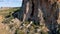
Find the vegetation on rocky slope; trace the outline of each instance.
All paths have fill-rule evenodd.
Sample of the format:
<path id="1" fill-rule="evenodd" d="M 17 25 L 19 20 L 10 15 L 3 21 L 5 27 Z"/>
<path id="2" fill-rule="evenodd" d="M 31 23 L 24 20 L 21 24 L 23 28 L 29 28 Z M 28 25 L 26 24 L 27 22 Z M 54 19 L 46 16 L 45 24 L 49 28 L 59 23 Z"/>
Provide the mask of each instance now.
<path id="1" fill-rule="evenodd" d="M 5 11 L 1 11 L 0 15 L 5 16 L 3 17 L 4 18 L 3 21 L 0 23 L 1 26 L 0 26 L 0 28 L 1 29 L 0 32 L 3 32 L 1 34 L 48 34 L 49 32 L 46 31 L 47 30 L 49 31 L 47 28 L 47 27 L 44 26 L 44 25 L 37 25 L 32 21 L 31 22 L 28 21 L 26 21 L 23 23 L 19 21 L 19 19 L 13 17 L 12 14 L 14 11 L 19 10 L 15 8 L 15 9 L 12 9 L 13 10 L 10 9 Z M 57 32 L 58 34 L 60 34 L 60 27 L 58 27 Z M 3 14 L 2 12 L 4 12 Z M 31 22 L 33 22 L 31 23 Z M 2 27 L 4 27 L 2 28 Z M 5 14 L 6 13 L 6 14 Z M 59 25 L 60 26 L 60 25 Z M 50 34 L 51 34 L 51 33 Z"/>

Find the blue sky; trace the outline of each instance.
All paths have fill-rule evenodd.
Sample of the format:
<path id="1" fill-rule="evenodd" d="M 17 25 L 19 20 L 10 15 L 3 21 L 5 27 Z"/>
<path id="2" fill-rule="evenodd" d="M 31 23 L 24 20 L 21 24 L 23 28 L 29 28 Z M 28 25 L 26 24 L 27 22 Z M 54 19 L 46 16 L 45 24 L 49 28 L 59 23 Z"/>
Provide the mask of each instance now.
<path id="1" fill-rule="evenodd" d="M 22 0 L 0 0 L 0 7 L 20 7 L 22 3 Z"/>

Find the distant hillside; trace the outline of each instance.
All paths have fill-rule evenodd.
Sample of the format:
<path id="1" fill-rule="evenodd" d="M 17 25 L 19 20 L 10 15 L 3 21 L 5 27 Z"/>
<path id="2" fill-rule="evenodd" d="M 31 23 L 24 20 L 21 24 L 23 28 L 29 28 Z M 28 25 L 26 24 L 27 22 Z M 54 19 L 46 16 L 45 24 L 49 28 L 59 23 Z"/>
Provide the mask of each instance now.
<path id="1" fill-rule="evenodd" d="M 6 10 L 15 8 L 16 9 L 20 7 L 0 7 L 0 10 Z"/>
<path id="2" fill-rule="evenodd" d="M 1 7 L 0 10 L 0 15 L 6 16 L 7 15 L 10 13 L 12 13 L 17 10 L 21 8 L 19 7 Z"/>

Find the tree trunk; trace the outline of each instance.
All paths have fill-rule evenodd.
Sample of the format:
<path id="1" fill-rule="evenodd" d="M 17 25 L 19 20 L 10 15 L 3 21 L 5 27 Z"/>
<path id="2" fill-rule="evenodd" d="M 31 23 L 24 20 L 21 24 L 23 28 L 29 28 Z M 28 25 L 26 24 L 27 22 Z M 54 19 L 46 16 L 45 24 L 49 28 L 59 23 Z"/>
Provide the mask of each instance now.
<path id="1" fill-rule="evenodd" d="M 57 0 L 50 0 L 52 1 L 45 0 L 47 1 L 43 0 L 41 2 L 41 6 L 43 14 L 43 17 L 45 21 L 45 26 L 50 30 L 51 34 L 56 34 L 57 24 L 58 24 L 57 21 L 59 12 L 58 8 L 59 9 L 57 4 Z"/>
<path id="2" fill-rule="evenodd" d="M 23 16 L 23 22 L 26 21 L 30 20 L 29 19 L 35 22 L 36 22 L 36 25 L 38 21 L 40 24 L 43 23 L 45 23 L 45 26 L 50 30 L 48 31 L 52 33 L 50 34 L 56 34 L 57 24 L 58 24 L 57 21 L 59 12 L 58 8 L 59 9 L 57 4 L 57 0 L 23 0 L 22 6 Z M 44 21 L 45 22 L 43 22 L 43 21 Z"/>
<path id="3" fill-rule="evenodd" d="M 31 0 L 23 0 L 22 6 L 23 16 L 23 22 L 29 20 L 27 19 L 31 16 L 30 15 L 32 9 L 31 8 L 32 4 L 31 6 Z"/>

